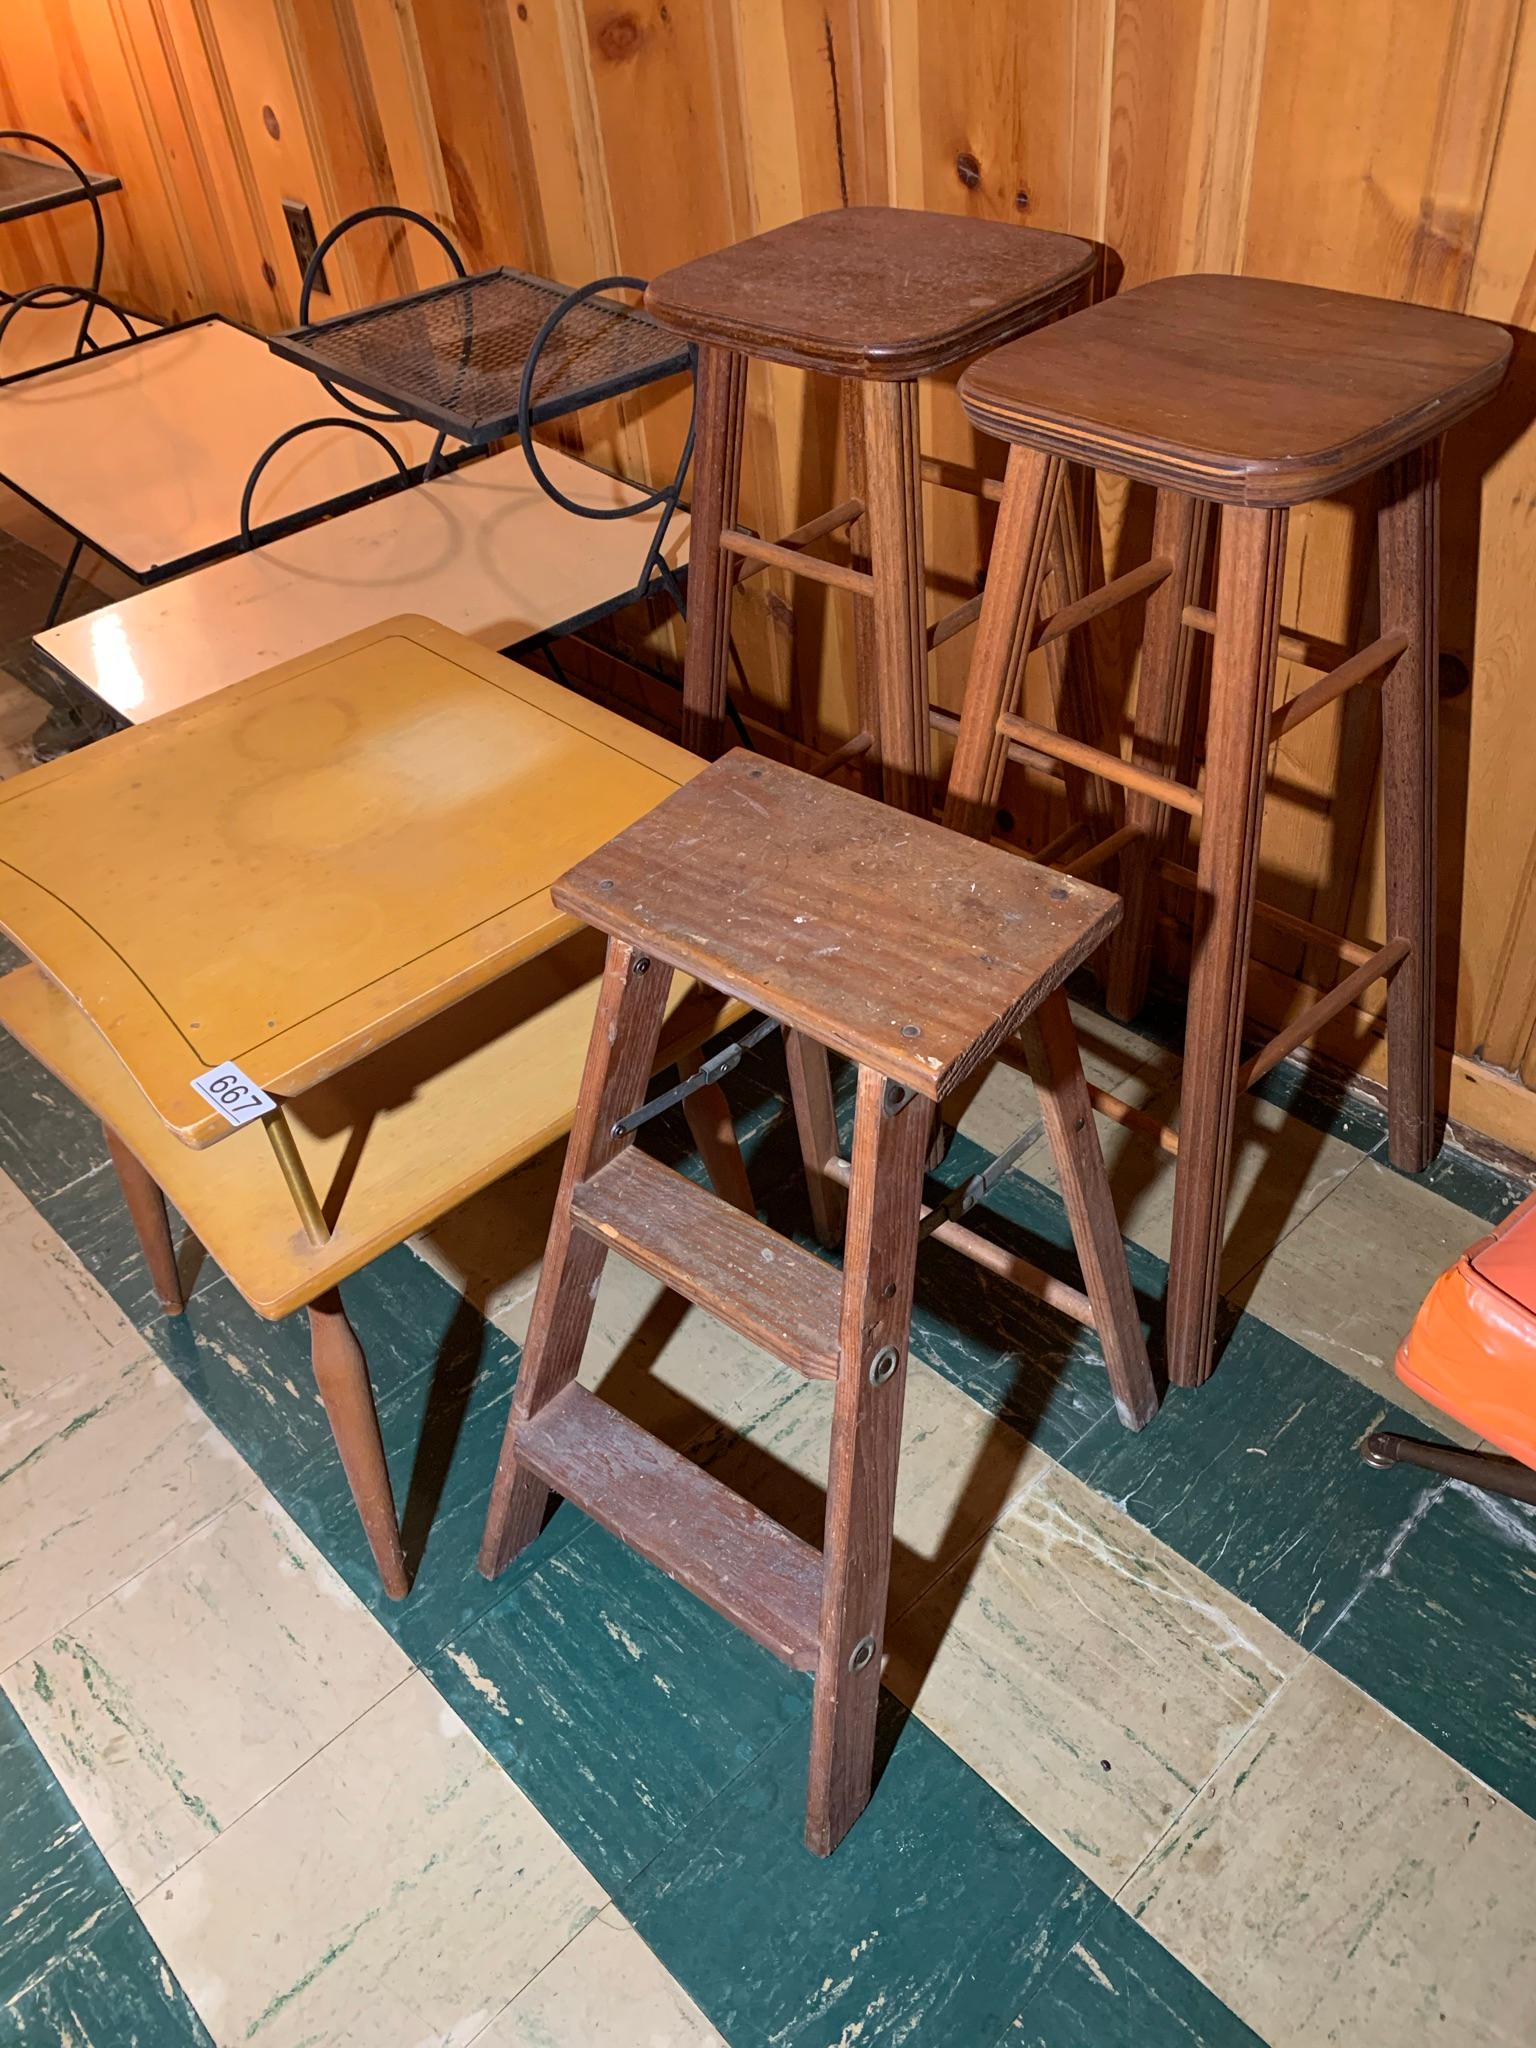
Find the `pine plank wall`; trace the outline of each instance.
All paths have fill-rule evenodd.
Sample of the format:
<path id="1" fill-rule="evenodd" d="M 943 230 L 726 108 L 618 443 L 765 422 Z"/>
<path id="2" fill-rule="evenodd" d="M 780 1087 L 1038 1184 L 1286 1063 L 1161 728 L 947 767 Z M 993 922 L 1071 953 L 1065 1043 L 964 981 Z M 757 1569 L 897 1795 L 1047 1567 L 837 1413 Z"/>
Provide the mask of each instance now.
<path id="1" fill-rule="evenodd" d="M 798 0 L 6 0 L 0 12 L 0 118 L 50 133 L 123 177 L 125 194 L 110 202 L 109 290 L 163 318 L 218 308 L 261 328 L 293 321 L 299 280 L 281 203 L 306 201 L 321 232 L 348 209 L 394 198 L 448 224 L 474 266 L 510 261 L 574 283 L 614 270 L 643 274 L 782 220 L 841 203 L 895 202 L 1067 230 L 1102 242 L 1111 286 L 1193 268 L 1277 276 L 1463 309 L 1513 326 L 1517 365 L 1503 396 L 1450 442 L 1444 520 L 1442 865 L 1444 921 L 1442 1028 L 1455 1116 L 1536 1151 L 1536 431 L 1536 7 L 1517 0 Z M 1285 907 L 1367 938 L 1382 930 L 1375 705 L 1360 691 L 1278 743 L 1264 846 L 1264 891 Z M 840 596 L 771 574 L 738 595 L 736 642 L 761 717 L 806 740 L 848 731 L 850 629 Z M 835 394 L 785 370 L 751 382 L 746 517 L 767 534 L 789 528 L 839 495 Z M 1293 518 L 1285 623 L 1327 644 L 1368 637 L 1375 591 L 1363 499 L 1355 494 Z M 687 401 L 673 392 L 584 423 L 595 456 L 658 475 L 676 457 Z M 973 501 L 927 492 L 931 614 L 974 590 L 987 539 Z M 430 249 L 377 234 L 337 253 L 331 308 L 438 276 Z M 4 232 L 0 279 L 14 286 L 79 266 L 81 222 L 60 216 Z M 1327 963 L 1269 933 L 1250 981 L 1250 1010 L 1274 1024 L 1296 1005 L 1298 979 L 1328 980 Z M 1147 551 L 1150 509 L 1142 493 L 1099 488 L 1099 549 L 1111 574 Z M 925 448 L 995 468 L 942 385 L 924 394 Z M 1101 686 L 1120 708 L 1134 688 L 1136 616 L 1096 637 Z M 1329 1048 L 1379 1076 L 1384 1062 L 1372 1017 L 1352 1012 L 1335 1027 Z M 1010 797 L 1026 844 L 1055 830 L 1046 794 L 1019 788 Z M 956 705 L 971 637 L 962 634 L 935 661 L 937 695 Z"/>

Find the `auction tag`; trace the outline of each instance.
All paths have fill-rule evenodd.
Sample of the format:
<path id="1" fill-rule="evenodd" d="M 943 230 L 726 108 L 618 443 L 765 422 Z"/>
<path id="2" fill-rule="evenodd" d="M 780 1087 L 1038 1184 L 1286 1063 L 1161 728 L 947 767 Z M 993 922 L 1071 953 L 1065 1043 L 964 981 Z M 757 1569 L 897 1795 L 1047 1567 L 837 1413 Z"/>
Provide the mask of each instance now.
<path id="1" fill-rule="evenodd" d="M 274 1111 L 277 1103 L 247 1076 L 235 1062 L 227 1061 L 194 1078 L 191 1085 L 231 1126 L 238 1127 Z"/>

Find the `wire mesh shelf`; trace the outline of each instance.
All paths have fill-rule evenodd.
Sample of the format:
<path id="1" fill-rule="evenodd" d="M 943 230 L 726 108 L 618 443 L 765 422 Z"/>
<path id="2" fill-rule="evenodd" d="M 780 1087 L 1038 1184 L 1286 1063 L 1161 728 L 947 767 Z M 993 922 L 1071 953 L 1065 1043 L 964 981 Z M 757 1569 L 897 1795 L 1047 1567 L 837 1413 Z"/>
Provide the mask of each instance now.
<path id="1" fill-rule="evenodd" d="M 19 150 L 0 147 L 0 223 L 24 219 L 56 208 L 121 190 L 121 180 L 113 175 L 95 172 L 83 173 L 88 182 L 84 185 L 66 161 L 55 161 Z"/>
<path id="2" fill-rule="evenodd" d="M 323 378 L 473 444 L 503 438 L 517 429 L 519 381 L 532 343 L 546 317 L 569 296 L 565 288 L 548 279 L 499 268 L 272 337 L 273 349 Z M 642 313 L 615 300 L 595 296 L 574 307 L 549 336 L 539 355 L 529 417 L 534 425 L 690 368 L 688 346 Z"/>

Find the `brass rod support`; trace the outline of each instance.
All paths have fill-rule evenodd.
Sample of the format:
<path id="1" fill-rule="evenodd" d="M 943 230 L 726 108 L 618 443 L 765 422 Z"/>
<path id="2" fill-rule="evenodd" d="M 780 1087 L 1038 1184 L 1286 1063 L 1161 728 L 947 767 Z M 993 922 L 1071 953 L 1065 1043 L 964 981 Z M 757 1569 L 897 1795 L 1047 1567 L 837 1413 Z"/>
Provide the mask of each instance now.
<path id="1" fill-rule="evenodd" d="M 307 1236 L 314 1245 L 322 1246 L 329 1242 L 331 1234 L 289 1126 L 283 1107 L 280 1105 L 262 1119 L 277 1160 Z"/>

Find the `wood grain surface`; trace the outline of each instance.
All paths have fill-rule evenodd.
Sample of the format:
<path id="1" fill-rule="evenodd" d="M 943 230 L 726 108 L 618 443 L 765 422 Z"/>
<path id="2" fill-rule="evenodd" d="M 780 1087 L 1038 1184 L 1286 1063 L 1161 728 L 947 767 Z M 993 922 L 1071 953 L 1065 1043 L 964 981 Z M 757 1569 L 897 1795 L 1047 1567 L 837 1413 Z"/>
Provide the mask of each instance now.
<path id="1" fill-rule="evenodd" d="M 639 816 L 698 769 L 696 758 L 430 622 L 403 617 L 10 781 L 0 793 L 0 926 L 80 1002 L 169 1126 L 192 1145 L 227 1137 L 230 1128 L 190 1087 L 194 1077 L 230 1059 L 273 1095 L 297 1095 L 558 942 L 573 926 L 549 901 L 548 883 L 582 855 Z"/>
<path id="2" fill-rule="evenodd" d="M 1119 918 L 1119 903 L 1112 895 L 737 748 L 561 879 L 552 893 L 558 906 L 644 947 L 837 1051 L 936 1099 L 972 1071 L 1025 1014 L 1090 954 Z"/>
<path id="3" fill-rule="evenodd" d="M 1287 507 L 1337 491 L 1444 432 L 1490 397 L 1507 372 L 1513 343 L 1502 327 L 1426 308 L 1261 278 L 1189 276 L 1152 282 L 1013 342 L 968 367 L 958 387 L 969 417 L 983 430 L 1140 480 L 1220 502 Z"/>
<path id="4" fill-rule="evenodd" d="M 905 380 L 931 373 L 1023 331 L 1076 297 L 1097 266 L 1097 250 L 1074 237 L 904 208 L 844 206 L 790 222 L 695 259 L 652 279 L 645 302 L 656 319 L 692 338 L 800 367 L 848 376 Z"/>

